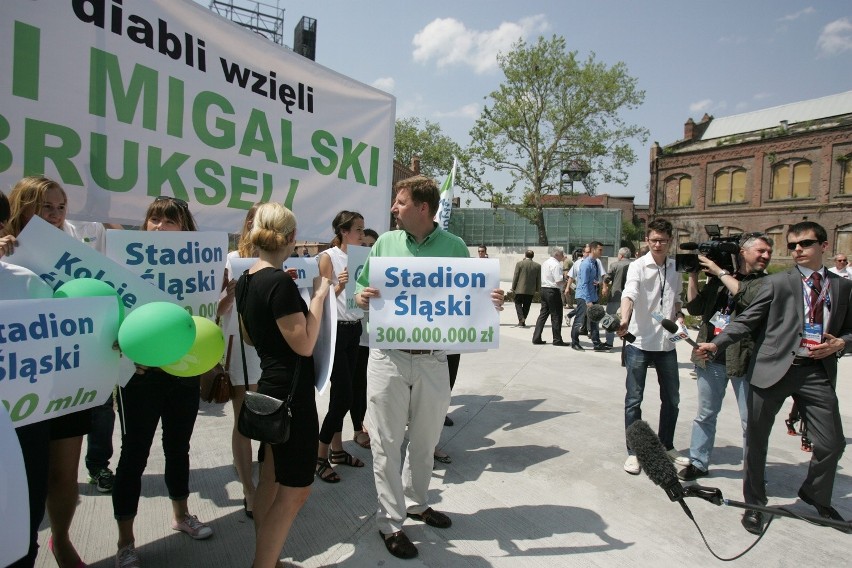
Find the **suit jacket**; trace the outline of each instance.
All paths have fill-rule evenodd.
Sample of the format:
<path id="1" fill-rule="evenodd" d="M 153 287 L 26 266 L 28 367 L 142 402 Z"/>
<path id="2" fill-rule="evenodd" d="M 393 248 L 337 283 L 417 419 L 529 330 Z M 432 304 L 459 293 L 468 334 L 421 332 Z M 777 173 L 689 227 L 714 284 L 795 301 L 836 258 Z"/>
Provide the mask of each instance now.
<path id="1" fill-rule="evenodd" d="M 754 356 L 751 363 L 751 385 L 767 389 L 776 383 L 786 374 L 790 367 L 802 338 L 804 323 L 804 301 L 801 274 L 795 267 L 787 271 L 766 277 L 752 303 L 712 341 L 721 350 L 750 333 L 756 332 Z M 852 352 L 852 283 L 826 270 L 826 280 L 830 286 L 831 303 L 828 326 L 825 332 L 845 340 L 845 348 L 839 354 Z M 820 359 L 830 379 L 835 379 L 837 371 L 837 356 Z"/>
<path id="2" fill-rule="evenodd" d="M 540 290 L 541 284 L 541 265 L 531 259 L 525 258 L 516 264 L 514 274 L 512 285 L 512 289 L 516 294 L 533 295 Z"/>

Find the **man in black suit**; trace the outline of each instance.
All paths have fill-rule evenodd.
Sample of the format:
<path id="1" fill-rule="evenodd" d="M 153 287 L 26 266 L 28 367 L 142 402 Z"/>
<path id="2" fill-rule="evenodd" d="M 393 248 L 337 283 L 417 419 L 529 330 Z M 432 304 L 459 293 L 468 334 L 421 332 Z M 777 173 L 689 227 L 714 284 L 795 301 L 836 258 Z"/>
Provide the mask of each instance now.
<path id="1" fill-rule="evenodd" d="M 527 250 L 525 254 L 525 258 L 516 264 L 513 277 L 512 288 L 518 321 L 518 327 L 526 327 L 525 321 L 529 313 L 534 294 L 540 291 L 541 283 L 541 265 L 533 260 L 534 254 L 533 250 Z"/>
<path id="2" fill-rule="evenodd" d="M 804 502 L 815 507 L 823 518 L 844 520 L 830 504 L 837 465 L 846 445 L 834 386 L 837 375 L 837 358 L 852 348 L 852 283 L 826 270 L 823 265 L 823 255 L 828 247 L 826 230 L 815 222 L 802 222 L 790 226 L 786 235 L 787 245 L 796 264 L 790 270 L 767 277 L 751 305 L 709 343 L 701 343 L 695 354 L 702 357 L 719 352 L 751 332 L 755 332 L 755 355 L 751 362 L 751 388 L 748 399 L 749 415 L 746 439 L 744 477 L 743 481 L 745 502 L 764 506 L 767 502 L 764 477 L 769 436 L 777 413 L 788 396 L 793 396 L 808 424 L 813 444 L 813 452 L 807 476 L 797 494 Z M 750 533 L 761 534 L 764 524 L 763 513 L 747 509 L 741 523 Z"/>

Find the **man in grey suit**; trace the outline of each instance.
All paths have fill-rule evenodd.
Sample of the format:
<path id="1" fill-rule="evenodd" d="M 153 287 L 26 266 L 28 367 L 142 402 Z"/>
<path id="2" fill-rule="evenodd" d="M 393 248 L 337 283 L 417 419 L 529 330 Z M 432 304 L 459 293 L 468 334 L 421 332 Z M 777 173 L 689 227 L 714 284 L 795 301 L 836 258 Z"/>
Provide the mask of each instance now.
<path id="1" fill-rule="evenodd" d="M 516 264 L 513 277 L 512 288 L 519 327 L 526 327 L 525 321 L 529 313 L 533 297 L 535 293 L 540 291 L 541 279 L 541 265 L 533 260 L 534 254 L 533 250 L 527 250 L 525 254 L 525 258 Z"/>
<path id="2" fill-rule="evenodd" d="M 820 516 L 829 519 L 844 520 L 830 504 L 837 465 L 846 445 L 834 386 L 837 375 L 837 357 L 852 349 L 852 283 L 826 270 L 823 265 L 823 255 L 827 248 L 827 232 L 819 224 L 807 221 L 791 225 L 786 235 L 787 245 L 796 264 L 792 269 L 764 278 L 763 285 L 748 308 L 709 343 L 699 344 L 695 356 L 702 357 L 720 352 L 749 333 L 755 332 L 755 355 L 750 364 L 751 386 L 748 398 L 749 414 L 746 439 L 743 487 L 745 502 L 764 506 L 767 502 L 764 477 L 769 436 L 777 413 L 788 396 L 793 396 L 810 428 L 813 451 L 808 473 L 798 493 L 800 499 L 816 508 Z M 743 527 L 751 533 L 760 534 L 764 526 L 763 513 L 747 509 L 742 520 Z"/>

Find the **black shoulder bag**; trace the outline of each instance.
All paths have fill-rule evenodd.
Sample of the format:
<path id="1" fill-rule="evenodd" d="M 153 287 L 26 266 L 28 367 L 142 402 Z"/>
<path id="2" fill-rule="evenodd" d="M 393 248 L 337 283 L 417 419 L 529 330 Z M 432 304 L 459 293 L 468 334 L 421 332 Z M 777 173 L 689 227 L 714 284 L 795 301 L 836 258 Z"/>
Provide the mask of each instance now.
<path id="1" fill-rule="evenodd" d="M 300 364 L 297 358 L 292 388 L 285 402 L 276 398 L 249 390 L 247 367 L 245 353 L 241 315 L 238 311 L 238 321 L 245 386 L 245 395 L 238 419 L 237 426 L 239 432 L 245 437 L 265 443 L 272 444 L 281 444 L 288 440 L 290 432 L 290 423 L 292 416 L 291 405 L 297 384 Z M 246 278 L 241 300 L 244 300 L 249 283 L 248 270 L 242 274 Z"/>

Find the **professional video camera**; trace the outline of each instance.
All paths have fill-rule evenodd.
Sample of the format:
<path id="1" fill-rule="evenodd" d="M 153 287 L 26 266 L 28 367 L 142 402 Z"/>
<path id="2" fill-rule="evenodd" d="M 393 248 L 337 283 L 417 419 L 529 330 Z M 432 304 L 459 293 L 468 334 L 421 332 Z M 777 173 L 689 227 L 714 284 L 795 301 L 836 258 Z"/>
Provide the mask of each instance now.
<path id="1" fill-rule="evenodd" d="M 740 235 L 725 237 L 721 236 L 718 225 L 705 225 L 705 229 L 710 237 L 709 241 L 700 243 L 690 242 L 683 243 L 678 247 L 682 250 L 696 251 L 710 259 L 721 268 L 736 273 L 736 256 L 739 251 L 739 245 Z M 677 272 L 696 272 L 702 269 L 697 254 L 692 253 L 688 254 L 675 254 L 676 268 Z"/>

